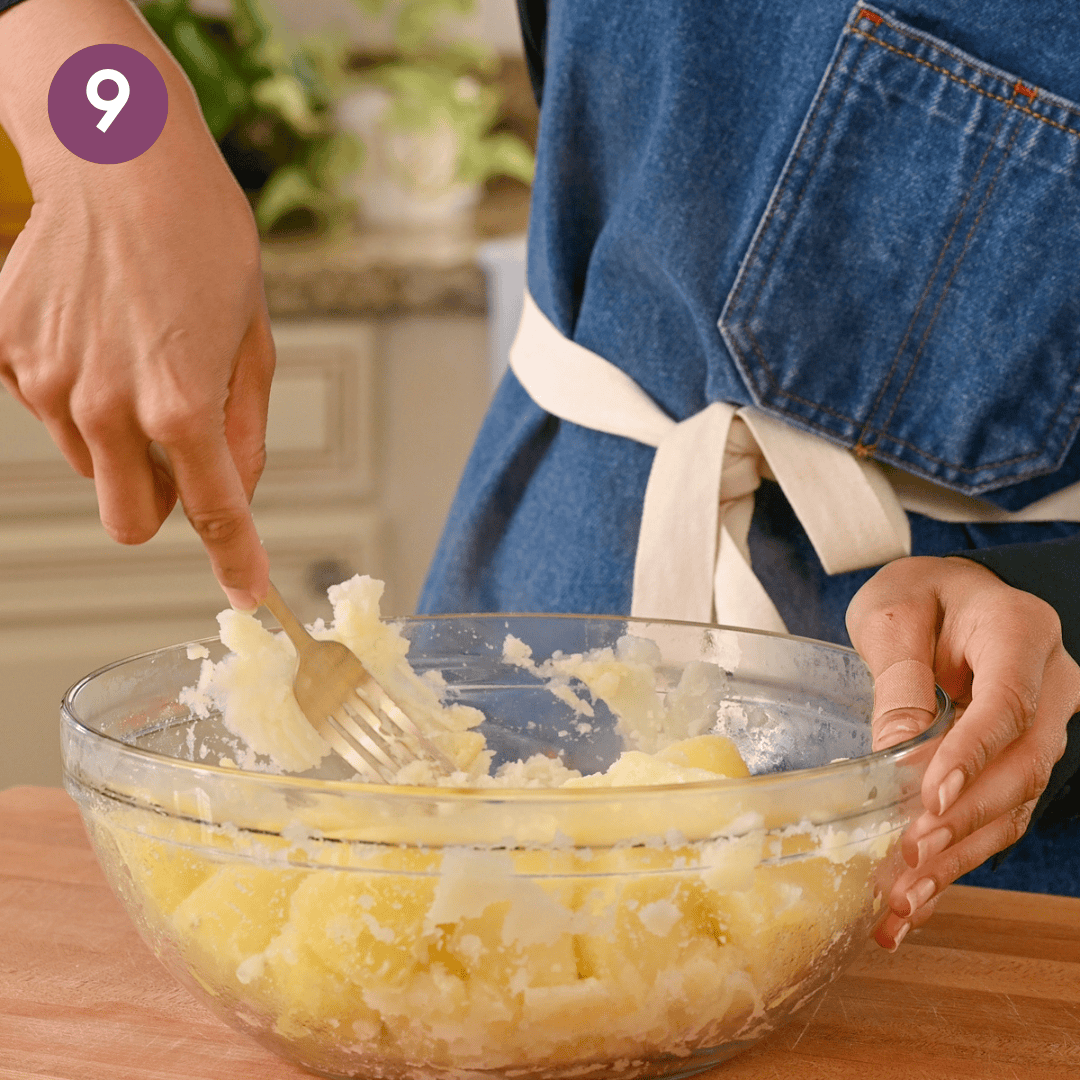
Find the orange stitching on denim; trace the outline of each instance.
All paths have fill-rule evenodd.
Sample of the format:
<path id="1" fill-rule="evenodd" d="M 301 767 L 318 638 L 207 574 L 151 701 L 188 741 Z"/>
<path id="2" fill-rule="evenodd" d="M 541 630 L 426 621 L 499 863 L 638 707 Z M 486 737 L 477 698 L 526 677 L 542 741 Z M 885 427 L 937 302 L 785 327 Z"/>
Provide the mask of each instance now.
<path id="1" fill-rule="evenodd" d="M 749 325 L 772 267 L 781 250 L 787 232 L 795 219 L 792 213 L 774 247 L 773 252 L 761 275 L 762 284 L 743 320 L 746 335 L 759 358 L 761 366 L 775 392 L 818 410 L 824 411 L 855 427 L 858 421 L 823 404 L 810 401 L 784 391 L 780 386 L 770 368 L 767 360 Z M 840 109 L 854 82 L 854 75 L 866 50 L 865 43 L 847 74 L 847 80 L 827 129 L 820 140 L 818 154 L 802 183 L 802 193 L 796 197 L 793 208 L 798 205 L 811 181 L 823 154 L 831 131 L 840 113 Z M 768 231 L 771 220 L 787 191 L 792 175 L 790 170 L 783 185 L 776 193 L 770 205 L 769 212 L 758 236 L 758 242 L 746 259 L 747 266 Z M 806 126 L 807 134 L 813 129 L 817 114 L 825 100 L 827 87 L 824 86 Z M 847 45 L 846 40 L 843 48 L 833 64 L 829 77 L 829 85 L 837 73 Z M 793 163 L 797 161 L 806 143 L 806 137 L 800 141 Z M 736 304 L 745 279 L 739 285 L 731 300 L 732 306 Z"/>
<path id="2" fill-rule="evenodd" d="M 974 58 L 956 51 L 945 42 L 935 39 L 931 40 L 925 37 L 921 37 L 903 25 L 884 20 L 885 25 L 898 34 L 914 42 L 933 48 L 935 52 L 942 53 L 967 67 L 976 70 L 993 78 L 1010 78 L 1007 74 L 996 75 L 981 68 Z M 1080 117 L 1080 108 L 1073 107 L 1067 102 L 1060 101 L 1054 103 L 1056 107 L 1074 115 Z M 853 25 L 850 30 L 858 32 Z"/>
<path id="3" fill-rule="evenodd" d="M 791 176 L 790 170 L 783 184 L 770 201 L 765 218 L 754 240 L 754 244 L 744 260 L 744 265 L 749 265 L 756 255 L 757 251 L 768 231 L 777 206 L 786 192 Z M 827 85 L 816 101 L 811 115 L 806 124 L 807 133 L 812 129 L 816 121 L 817 114 L 823 104 L 826 94 Z M 731 305 L 736 304 L 747 279 L 744 276 L 738 283 L 731 299 Z M 847 41 L 829 73 L 827 84 L 831 84 L 837 69 L 837 65 L 846 51 Z M 805 137 L 798 142 L 791 164 L 794 165 L 798 160 L 806 143 Z"/>
<path id="4" fill-rule="evenodd" d="M 875 436 L 870 439 L 870 434 L 875 428 L 873 421 L 878 409 L 889 389 L 913 331 L 962 220 L 971 197 L 979 182 L 981 175 L 1009 113 L 1008 109 L 1003 112 L 1000 120 L 990 139 L 956 215 L 952 227 L 941 248 L 937 259 L 914 309 L 905 332 L 874 401 L 870 408 L 857 441 L 860 445 L 869 439 L 868 450 L 872 452 L 880 436 L 885 430 L 895 411 L 896 402 Z M 917 353 L 900 390 L 901 397 L 910 380 L 912 369 L 917 359 Z"/>
<path id="5" fill-rule="evenodd" d="M 923 59 L 915 54 L 896 47 L 852 25 L 844 29 L 854 34 L 938 72 L 986 97 L 1010 105 L 1012 110 L 1025 114 L 1041 122 L 1071 134 L 1080 135 L 1080 131 L 1050 119 L 1016 103 L 1015 94 L 1029 89 L 1019 82 L 1014 87 L 1014 95 L 1011 99 L 988 91 L 964 79 L 945 68 Z M 857 425 L 859 421 L 822 403 L 809 400 L 782 388 L 770 368 L 767 360 L 748 323 L 749 318 L 760 299 L 761 287 L 752 307 L 743 320 L 743 328 L 761 362 L 761 368 L 776 394 L 783 398 L 806 406 L 813 410 L 826 413 L 852 426 Z M 939 464 L 959 473 L 974 473 L 1022 463 L 1038 457 L 1044 451 L 1038 450 L 1012 458 L 970 466 L 964 466 L 929 453 L 924 449 L 892 434 L 882 432 L 877 436 L 895 445 L 904 447 L 925 460 Z M 907 469 L 922 473 L 932 480 L 941 479 L 896 455 L 880 449 L 875 442 L 873 448 L 858 443 L 852 448 L 856 456 L 867 457 L 874 453 L 879 460 L 890 460 Z M 969 60 L 937 45 L 933 42 L 927 41 L 880 17 L 875 21 L 872 13 L 864 9 L 860 14 L 868 17 L 876 26 L 883 22 L 891 29 L 905 37 L 944 53 L 968 67 L 972 66 Z M 769 225 L 784 194 L 791 178 L 790 174 L 769 208 L 768 214 L 745 265 L 749 265 L 769 230 Z M 810 429 L 819 431 L 828 437 L 836 438 L 838 433 L 806 415 L 799 419 Z M 824 93 L 815 105 L 814 112 L 806 126 L 807 133 L 813 128 L 816 115 L 824 101 Z M 731 299 L 731 305 L 735 307 L 748 279 L 743 277 Z M 735 339 L 729 342 L 746 367 L 747 358 Z M 1079 117 L 1080 111 L 1056 102 L 1054 106 Z M 830 84 L 844 53 L 843 49 L 836 59 L 829 77 Z M 1080 425 L 1080 412 L 1069 427 L 1068 438 Z M 779 241 L 764 275 L 765 279 L 781 245 Z M 849 80 L 862 58 L 861 53 L 849 74 Z M 797 160 L 804 146 L 804 141 L 796 151 L 793 163 Z M 1065 404 L 1063 400 L 1053 418 L 1059 415 Z M 840 102 L 846 97 L 849 88 L 845 88 Z M 816 168 L 816 163 L 806 181 L 810 180 Z M 1036 92 L 1032 90 L 1029 99 L 1035 100 Z M 988 72 L 984 72 L 991 78 L 1001 78 Z M 1009 145 L 1015 140 L 1018 128 Z"/>
<path id="6" fill-rule="evenodd" d="M 998 167 L 987 188 L 980 206 L 965 238 L 963 247 L 946 281 L 914 355 L 905 378 L 889 412 L 881 425 L 882 434 L 886 434 L 889 425 L 910 383 L 956 275 L 965 258 L 968 248 L 992 195 L 1021 127 L 1018 122 L 1002 155 Z"/>
<path id="7" fill-rule="evenodd" d="M 947 76 L 951 79 L 984 96 L 1011 105 L 1015 100 L 984 89 L 941 66 L 932 63 L 914 54 L 887 43 L 873 35 L 852 26 L 850 32 L 897 54 L 911 59 L 920 64 Z M 1038 113 L 1027 107 L 1014 105 L 1016 111 L 1023 113 L 1041 122 L 1071 134 L 1080 136 L 1080 130 L 1060 123 Z M 1067 111 L 1079 115 L 1075 110 L 1067 109 Z M 901 32 L 898 28 L 885 24 Z"/>
<path id="8" fill-rule="evenodd" d="M 984 463 L 976 466 L 963 466 L 929 453 L 924 449 L 897 436 L 884 433 L 885 440 L 907 448 L 926 460 L 943 465 L 956 472 L 965 473 L 974 473 L 1029 461 L 1040 456 L 1043 450 L 1037 450 L 1013 458 Z M 891 460 L 906 466 L 911 465 L 896 455 L 892 455 L 875 446 L 875 457 L 879 460 Z M 1078 413 L 1068 428 L 1064 442 L 1068 443 L 1080 423 L 1080 413 Z M 1055 413 L 1055 418 L 1061 412 L 1062 404 Z"/>

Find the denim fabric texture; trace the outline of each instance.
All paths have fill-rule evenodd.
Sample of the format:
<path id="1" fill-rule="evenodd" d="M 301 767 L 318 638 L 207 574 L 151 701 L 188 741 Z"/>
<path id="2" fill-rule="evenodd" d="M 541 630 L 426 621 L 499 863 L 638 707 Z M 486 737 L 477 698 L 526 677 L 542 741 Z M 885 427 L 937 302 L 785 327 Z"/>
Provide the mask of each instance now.
<path id="1" fill-rule="evenodd" d="M 1080 458 L 1061 468 L 1080 424 L 1080 297 L 1075 270 L 1080 241 L 1080 107 L 984 63 L 865 4 L 852 13 L 721 316 L 723 334 L 758 404 L 789 422 L 967 494 L 980 494 L 1014 510 L 1079 475 Z"/>
<path id="2" fill-rule="evenodd" d="M 541 119 L 529 238 L 528 279 L 536 303 L 564 334 L 620 366 L 676 420 L 717 401 L 757 405 L 835 441 L 1013 509 L 1080 479 L 1079 329 L 1080 7 L 1074 0 L 922 0 L 852 10 L 849 0 L 550 0 L 544 41 Z M 536 407 L 510 372 L 498 389 L 459 488 L 420 603 L 422 612 L 497 610 L 626 613 L 642 504 L 653 450 L 557 420 Z M 792 633 L 848 644 L 843 617 L 851 597 L 875 569 L 829 577 L 776 484 L 762 483 L 748 539 L 753 566 Z M 1080 895 L 1079 823 L 1052 830 L 1080 806 L 1068 783 L 1055 803 L 1040 800 L 1041 822 L 1012 849 L 963 878 L 967 883 Z M 937 555 L 1080 536 L 1077 524 L 955 525 L 910 514 L 913 553 Z"/>
<path id="3" fill-rule="evenodd" d="M 529 238 L 528 285 L 539 306 L 563 333 L 620 366 L 676 420 L 716 401 L 759 405 L 848 446 L 862 438 L 868 452 L 962 489 L 996 485 L 988 496 L 1011 509 L 1080 478 L 1080 446 L 1069 435 L 1080 411 L 1076 254 L 1080 111 L 1080 6 L 1069 0 L 911 0 L 891 8 L 853 8 L 848 0 L 724 0 L 552 0 L 548 10 L 542 109 Z M 653 451 L 645 446 L 557 421 L 533 404 L 510 373 L 497 392 L 460 485 L 420 603 L 421 611 L 515 610 L 626 613 L 642 502 Z M 759 496 L 750 538 L 753 564 L 792 632 L 847 643 L 842 612 L 870 570 L 828 578 L 779 493 L 766 483 Z M 1076 525 L 951 526 L 911 515 L 914 553 L 931 554 L 1076 535 Z"/>

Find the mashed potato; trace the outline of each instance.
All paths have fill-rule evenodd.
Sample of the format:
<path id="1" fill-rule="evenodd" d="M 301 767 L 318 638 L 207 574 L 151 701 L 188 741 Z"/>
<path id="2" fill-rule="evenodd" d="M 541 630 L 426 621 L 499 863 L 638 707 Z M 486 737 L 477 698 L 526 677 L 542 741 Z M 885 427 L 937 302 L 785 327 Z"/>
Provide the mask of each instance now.
<path id="1" fill-rule="evenodd" d="M 418 835 L 415 842 L 373 843 L 370 830 L 319 832 L 299 816 L 287 829 L 257 836 L 190 816 L 169 818 L 122 806 L 91 823 L 102 859 L 123 866 L 123 888 L 160 953 L 196 981 L 222 1012 L 295 1059 L 330 1073 L 370 1077 L 491 1075 L 491 1070 L 566 1077 L 609 1066 L 628 1077 L 649 1071 L 659 1056 L 682 1057 L 754 1037 L 823 983 L 838 956 L 863 941 L 879 909 L 870 882 L 891 847 L 892 831 L 769 830 L 760 815 L 745 814 L 728 834 L 690 840 L 663 820 L 662 802 L 649 802 L 652 824 L 617 845 L 593 843 L 599 828 L 583 805 L 580 829 L 550 845 L 449 846 Z M 575 678 L 614 711 L 629 747 L 606 772 L 587 776 L 544 754 L 504 766 L 494 774 L 476 710 L 442 702 L 437 678 L 415 676 L 407 661 L 407 643 L 377 616 L 381 584 L 360 577 L 330 590 L 336 619 L 315 634 L 344 641 L 453 758 L 458 771 L 440 778 L 422 764 L 401 770 L 400 782 L 483 787 L 625 787 L 744 777 L 748 772 L 732 741 L 712 731 L 724 676 L 711 665 L 688 665 L 676 692 L 658 694 L 651 643 L 625 641 L 616 649 L 536 663 L 522 644 L 510 638 L 503 658 L 541 674 L 586 724 L 593 704 L 573 689 Z M 239 764 L 291 771 L 314 768 L 328 752 L 288 693 L 294 660 L 291 645 L 247 616 L 228 611 L 219 618 L 229 655 L 217 665 L 205 659 L 199 683 L 184 698 L 197 715 L 217 710 L 239 741 Z M 616 802 L 598 813 L 619 814 Z"/>

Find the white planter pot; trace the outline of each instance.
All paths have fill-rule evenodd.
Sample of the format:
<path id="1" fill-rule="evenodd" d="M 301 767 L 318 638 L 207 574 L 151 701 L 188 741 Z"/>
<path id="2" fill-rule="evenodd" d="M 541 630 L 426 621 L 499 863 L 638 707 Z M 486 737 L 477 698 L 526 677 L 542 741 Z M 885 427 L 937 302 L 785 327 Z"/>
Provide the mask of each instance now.
<path id="1" fill-rule="evenodd" d="M 352 192 L 358 200 L 363 218 L 369 223 L 381 225 L 424 225 L 455 218 L 474 206 L 480 194 L 480 184 L 463 184 L 455 180 L 459 151 L 458 138 L 448 119 L 437 122 L 433 131 L 421 132 L 393 130 L 384 120 L 391 96 L 382 88 L 370 87 L 355 92 L 340 100 L 336 114 L 339 127 L 360 137 L 366 147 L 364 164 L 352 183 Z"/>

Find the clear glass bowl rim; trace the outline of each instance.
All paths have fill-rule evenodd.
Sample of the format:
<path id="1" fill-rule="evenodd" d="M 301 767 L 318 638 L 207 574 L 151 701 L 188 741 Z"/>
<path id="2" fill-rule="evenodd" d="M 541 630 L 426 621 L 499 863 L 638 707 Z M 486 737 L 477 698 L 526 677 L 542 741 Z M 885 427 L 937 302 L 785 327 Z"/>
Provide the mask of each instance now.
<path id="1" fill-rule="evenodd" d="M 173 651 L 221 642 L 217 635 L 158 648 L 115 660 L 83 676 L 66 691 L 61 702 L 61 718 L 88 738 L 110 744 L 116 753 L 154 762 L 192 777 L 202 774 L 234 777 L 248 783 L 328 794 L 333 793 L 410 801 L 471 802 L 598 801 L 617 797 L 631 799 L 683 793 L 699 795 L 713 790 L 728 793 L 812 781 L 842 774 L 852 768 L 900 764 L 925 744 L 945 734 L 954 720 L 953 701 L 940 686 L 935 686 L 939 709 L 932 723 L 916 736 L 883 750 L 818 766 L 746 777 L 668 784 L 587 788 L 491 788 L 378 784 L 347 780 L 328 780 L 194 763 L 141 748 L 87 726 L 77 717 L 73 702 L 82 688 L 94 679 L 120 666 Z M 383 617 L 383 621 L 397 625 L 457 620 L 493 620 L 532 618 L 679 626 L 701 630 L 720 630 L 803 643 L 858 657 L 855 649 L 807 637 L 727 625 L 641 617 L 541 612 L 485 612 L 415 616 Z"/>

